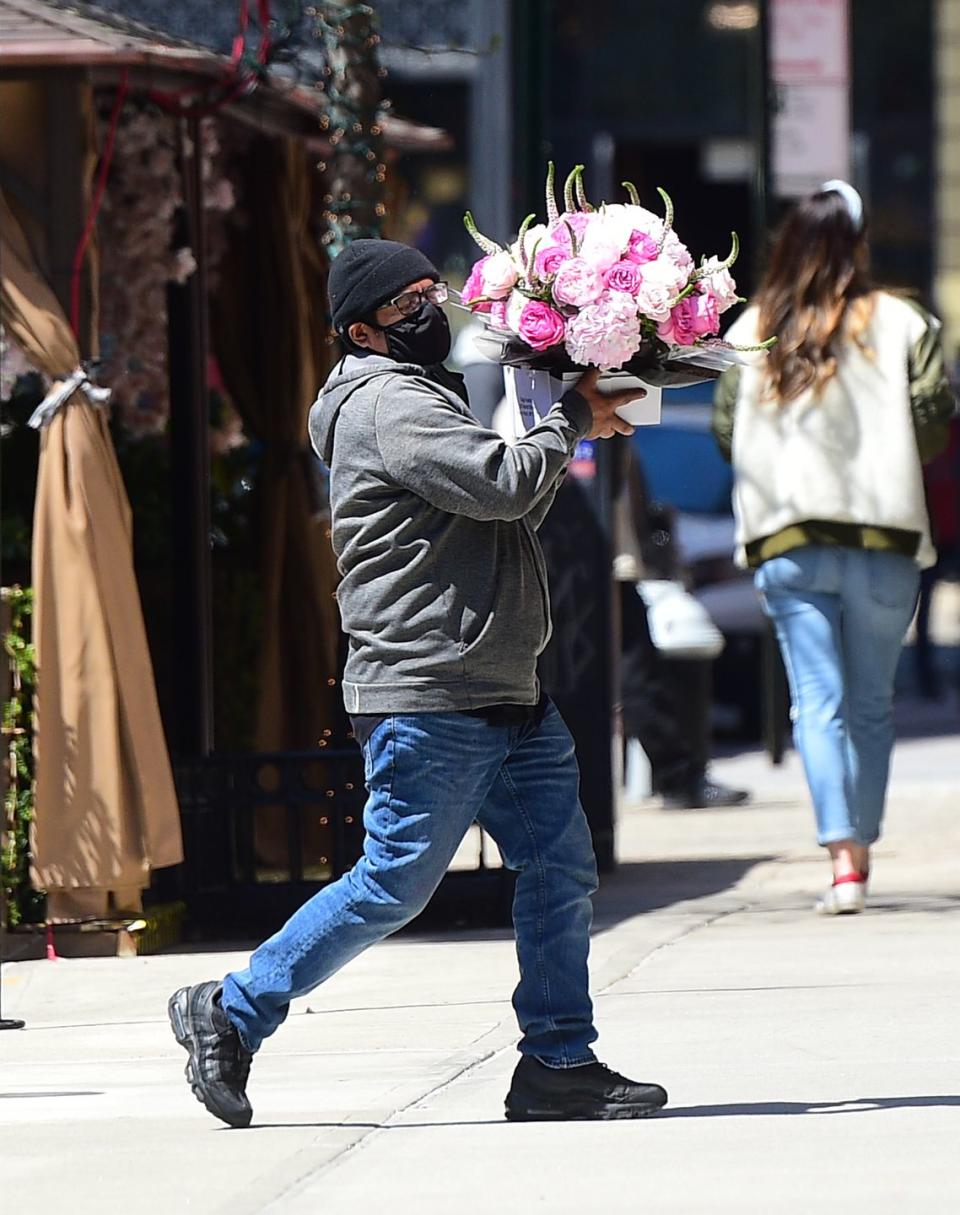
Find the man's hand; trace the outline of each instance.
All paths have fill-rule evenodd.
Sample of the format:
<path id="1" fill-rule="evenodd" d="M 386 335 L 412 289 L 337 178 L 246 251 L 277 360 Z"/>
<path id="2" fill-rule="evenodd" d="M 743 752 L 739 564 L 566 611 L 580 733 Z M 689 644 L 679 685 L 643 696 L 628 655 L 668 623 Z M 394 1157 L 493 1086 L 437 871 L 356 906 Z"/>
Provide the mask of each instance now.
<path id="1" fill-rule="evenodd" d="M 635 428 L 616 414 L 616 409 L 632 401 L 637 400 L 646 395 L 643 389 L 634 389 L 608 394 L 599 391 L 598 384 L 600 373 L 597 369 L 590 368 L 573 387 L 589 405 L 593 416 L 593 424 L 586 438 L 610 438 L 615 434 L 632 435 Z"/>

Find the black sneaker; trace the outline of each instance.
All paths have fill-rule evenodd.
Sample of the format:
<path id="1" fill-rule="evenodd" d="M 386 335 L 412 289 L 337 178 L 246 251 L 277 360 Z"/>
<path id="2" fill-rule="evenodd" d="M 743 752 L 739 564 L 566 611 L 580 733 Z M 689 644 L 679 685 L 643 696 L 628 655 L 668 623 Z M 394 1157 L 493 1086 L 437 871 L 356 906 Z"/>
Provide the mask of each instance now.
<path id="1" fill-rule="evenodd" d="M 252 1056 L 243 1046 L 236 1030 L 220 1005 L 221 983 L 208 981 L 198 985 L 179 989 L 168 1001 L 168 1014 L 175 1038 L 190 1054 L 184 1073 L 195 1096 L 212 1114 L 232 1127 L 248 1127 L 252 1118 L 252 1109 L 245 1092 Z"/>
<path id="2" fill-rule="evenodd" d="M 668 1099 L 666 1091 L 659 1085 L 631 1081 L 598 1062 L 570 1068 L 550 1068 L 532 1057 L 524 1056 L 517 1065 L 505 1103 L 506 1119 L 518 1121 L 635 1119 L 653 1114 L 665 1105 Z"/>
<path id="3" fill-rule="evenodd" d="M 729 807 L 743 804 L 751 797 L 748 791 L 727 786 L 707 779 L 703 779 L 688 787 L 663 793 L 662 798 L 664 808 L 677 809 L 696 809 Z"/>

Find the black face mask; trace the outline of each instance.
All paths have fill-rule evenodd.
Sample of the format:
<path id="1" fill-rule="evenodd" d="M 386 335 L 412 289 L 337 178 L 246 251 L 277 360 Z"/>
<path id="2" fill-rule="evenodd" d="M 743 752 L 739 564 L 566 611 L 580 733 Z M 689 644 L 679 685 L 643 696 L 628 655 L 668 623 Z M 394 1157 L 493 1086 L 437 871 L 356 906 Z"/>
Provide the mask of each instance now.
<path id="1" fill-rule="evenodd" d="M 400 362 L 410 362 L 424 367 L 442 363 L 448 357 L 451 347 L 451 334 L 448 320 L 441 307 L 425 301 L 416 313 L 394 324 L 382 328 L 390 357 Z"/>

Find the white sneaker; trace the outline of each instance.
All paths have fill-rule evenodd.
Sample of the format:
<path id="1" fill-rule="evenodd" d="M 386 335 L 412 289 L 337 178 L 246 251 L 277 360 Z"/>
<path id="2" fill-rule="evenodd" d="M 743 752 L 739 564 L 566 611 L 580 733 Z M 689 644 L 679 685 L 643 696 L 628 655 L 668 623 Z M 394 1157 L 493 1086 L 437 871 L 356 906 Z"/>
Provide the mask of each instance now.
<path id="1" fill-rule="evenodd" d="M 835 880 L 831 886 L 815 905 L 818 914 L 825 915 L 855 914 L 864 910 L 866 901 L 866 881 L 861 875 L 851 874 Z"/>

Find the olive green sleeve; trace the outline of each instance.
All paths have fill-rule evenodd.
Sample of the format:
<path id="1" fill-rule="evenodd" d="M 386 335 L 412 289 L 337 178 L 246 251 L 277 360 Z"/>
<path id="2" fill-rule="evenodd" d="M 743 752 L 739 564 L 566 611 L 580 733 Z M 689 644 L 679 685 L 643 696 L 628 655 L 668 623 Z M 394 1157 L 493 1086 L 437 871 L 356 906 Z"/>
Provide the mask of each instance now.
<path id="1" fill-rule="evenodd" d="M 908 363 L 909 389 L 913 422 L 921 463 L 927 463 L 946 448 L 949 440 L 949 424 L 955 410 L 955 398 L 946 374 L 940 337 L 939 325 L 929 314 L 924 314 L 928 327 L 910 352 Z"/>
<path id="2" fill-rule="evenodd" d="M 741 368 L 736 365 L 725 370 L 716 382 L 714 393 L 714 406 L 712 418 L 712 432 L 722 455 L 729 463 L 732 459 L 732 449 L 736 404 L 739 391 Z"/>

